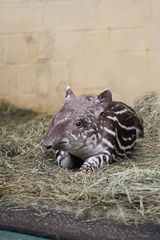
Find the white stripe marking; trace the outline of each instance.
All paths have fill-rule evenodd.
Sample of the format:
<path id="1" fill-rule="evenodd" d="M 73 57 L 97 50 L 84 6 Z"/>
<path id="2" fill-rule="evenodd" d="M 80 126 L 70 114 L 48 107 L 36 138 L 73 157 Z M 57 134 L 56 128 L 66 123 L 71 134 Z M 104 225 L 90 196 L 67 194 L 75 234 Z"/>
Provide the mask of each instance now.
<path id="1" fill-rule="evenodd" d="M 121 114 L 128 112 L 128 109 L 124 109 L 116 112 L 114 110 L 114 112 L 116 115 Z"/>
<path id="2" fill-rule="evenodd" d="M 125 146 L 127 147 L 122 146 L 117 136 L 116 139 L 120 148 L 121 149 L 125 151 L 126 150 L 130 149 L 134 146 L 136 141 L 134 141 L 131 145 Z"/>
<path id="3" fill-rule="evenodd" d="M 57 158 L 58 162 L 61 158 L 61 157 L 60 154 Z"/>
<path id="4" fill-rule="evenodd" d="M 130 137 L 127 138 L 122 136 L 122 139 L 125 141 L 129 141 L 134 140 Z"/>
<path id="5" fill-rule="evenodd" d="M 107 118 L 117 122 L 121 128 L 128 130 L 136 130 L 136 127 L 132 126 L 126 127 L 126 126 L 121 124 L 116 117 L 108 116 L 107 117 Z"/>
<path id="6" fill-rule="evenodd" d="M 114 136 L 117 134 L 113 131 L 105 127 L 104 126 L 104 130 L 110 134 Z"/>
<path id="7" fill-rule="evenodd" d="M 109 156 L 108 155 L 104 155 L 106 159 L 106 163 L 110 162 L 109 161 Z M 103 155 L 101 155 L 102 160 L 105 161 L 103 159 Z"/>
<path id="8" fill-rule="evenodd" d="M 104 163 L 103 156 L 104 155 L 101 155 L 99 156 L 101 160 L 100 163 L 100 167 L 102 167 Z"/>
<path id="9" fill-rule="evenodd" d="M 98 133 L 98 138 L 100 139 L 102 137 L 100 133 Z"/>
<path id="10" fill-rule="evenodd" d="M 69 132 L 68 131 L 69 135 L 71 135 L 76 141 L 78 139 L 77 136 L 76 136 L 73 134 Z"/>
<path id="11" fill-rule="evenodd" d="M 107 150 L 104 151 L 105 156 L 106 154 L 110 156 L 112 154 Z"/>
<path id="12" fill-rule="evenodd" d="M 104 143 L 109 147 L 113 149 L 114 147 L 110 141 L 104 138 L 102 140 L 103 144 Z"/>

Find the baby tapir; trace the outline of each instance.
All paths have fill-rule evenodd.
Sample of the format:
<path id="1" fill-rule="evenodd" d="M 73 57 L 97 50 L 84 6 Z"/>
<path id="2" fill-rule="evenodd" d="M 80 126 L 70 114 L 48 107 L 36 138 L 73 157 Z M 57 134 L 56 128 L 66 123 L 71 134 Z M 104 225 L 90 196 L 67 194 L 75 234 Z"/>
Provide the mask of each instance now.
<path id="1" fill-rule="evenodd" d="M 80 173 L 84 173 L 95 170 L 106 164 L 114 162 L 119 159 L 128 157 L 134 149 L 137 137 L 142 137 L 144 132 L 142 119 L 138 117 L 136 113 L 132 108 L 121 102 L 112 100 L 112 95 L 109 89 L 104 90 L 97 96 L 89 96 L 87 95 L 75 97 L 70 87 L 67 86 L 64 106 L 61 109 L 55 116 L 44 139 L 43 144 L 46 148 L 52 148 L 56 150 L 56 159 L 59 166 L 69 168 L 73 167 L 74 163 L 78 159 L 82 164 L 79 170 Z"/>

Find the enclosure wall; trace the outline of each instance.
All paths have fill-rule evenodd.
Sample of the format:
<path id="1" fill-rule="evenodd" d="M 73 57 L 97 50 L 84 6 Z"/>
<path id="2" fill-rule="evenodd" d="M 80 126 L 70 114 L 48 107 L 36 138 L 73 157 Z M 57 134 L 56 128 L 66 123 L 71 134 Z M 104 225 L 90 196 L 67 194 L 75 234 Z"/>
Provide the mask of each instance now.
<path id="1" fill-rule="evenodd" d="M 62 104 L 66 85 L 71 85 L 76 94 L 92 93 L 97 94 L 102 88 L 110 88 L 113 93 L 113 97 L 125 101 L 131 105 L 134 99 L 147 92 L 155 90 L 160 93 L 160 0 L 0 0 L 0 99 L 5 99 L 14 103 L 19 106 L 43 110 L 55 110 Z"/>

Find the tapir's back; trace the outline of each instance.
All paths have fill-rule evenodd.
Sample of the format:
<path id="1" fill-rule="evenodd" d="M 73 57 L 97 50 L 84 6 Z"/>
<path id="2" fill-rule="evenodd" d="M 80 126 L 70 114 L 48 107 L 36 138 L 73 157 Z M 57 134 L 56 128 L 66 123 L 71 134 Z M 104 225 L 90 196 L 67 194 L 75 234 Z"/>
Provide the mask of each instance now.
<path id="1" fill-rule="evenodd" d="M 104 113 L 106 118 L 110 120 L 114 126 L 115 136 L 115 147 L 114 152 L 116 157 L 120 157 L 121 158 L 130 155 L 130 154 L 133 150 L 136 142 L 137 137 L 142 137 L 144 133 L 143 130 L 143 123 L 142 119 L 138 117 L 135 111 L 129 106 L 121 102 L 115 101 L 113 101 L 109 109 Z"/>
<path id="2" fill-rule="evenodd" d="M 126 126 L 126 129 L 133 126 L 136 127 L 137 137 L 143 137 L 144 133 L 143 121 L 137 114 L 133 108 L 129 106 L 124 103 L 116 101 L 113 101 L 111 105 L 110 109 L 114 114 L 116 118 Z"/>

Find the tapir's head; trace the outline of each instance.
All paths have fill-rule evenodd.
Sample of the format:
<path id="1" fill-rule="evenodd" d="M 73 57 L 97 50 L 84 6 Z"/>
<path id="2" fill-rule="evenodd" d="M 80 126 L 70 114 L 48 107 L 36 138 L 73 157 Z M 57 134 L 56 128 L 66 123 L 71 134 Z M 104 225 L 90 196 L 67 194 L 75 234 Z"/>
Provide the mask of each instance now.
<path id="1" fill-rule="evenodd" d="M 109 90 L 105 90 L 99 95 L 95 97 L 91 96 L 83 96 L 75 97 L 70 87 L 67 87 L 66 91 L 65 102 L 63 106 L 59 112 L 55 115 L 50 126 L 44 139 L 43 144 L 46 148 L 52 148 L 56 150 L 64 150 L 73 153 L 80 149 L 83 151 L 84 146 L 89 143 L 88 139 L 92 139 L 92 136 L 97 134 L 95 130 L 100 114 L 108 108 L 111 103 L 112 99 L 111 93 Z"/>

